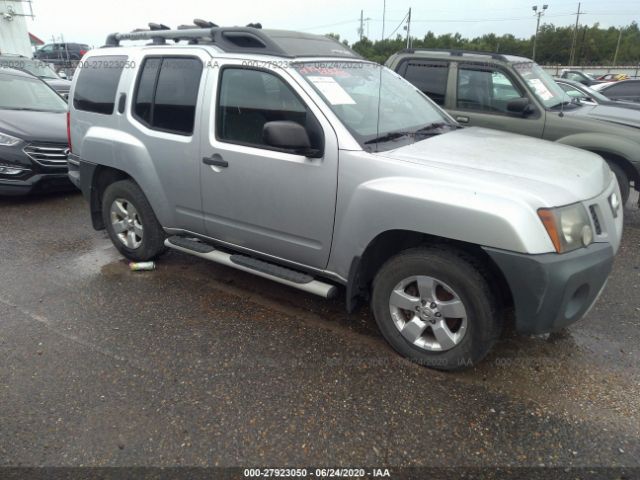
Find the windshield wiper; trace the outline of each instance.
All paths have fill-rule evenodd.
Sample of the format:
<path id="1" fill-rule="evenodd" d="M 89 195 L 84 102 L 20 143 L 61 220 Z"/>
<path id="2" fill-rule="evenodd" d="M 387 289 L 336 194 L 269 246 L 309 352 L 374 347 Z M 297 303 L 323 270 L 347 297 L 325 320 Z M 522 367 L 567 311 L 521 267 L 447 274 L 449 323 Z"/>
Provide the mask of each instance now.
<path id="1" fill-rule="evenodd" d="M 456 128 L 456 126 L 448 123 L 442 122 L 435 122 L 430 124 L 415 131 L 413 135 L 419 135 L 438 134 L 436 131 L 441 129 L 445 127 Z"/>
<path id="2" fill-rule="evenodd" d="M 573 105 L 577 105 L 571 101 L 563 101 L 565 102 L 560 102 L 548 108 L 553 109 L 560 107 L 568 106 Z"/>
<path id="3" fill-rule="evenodd" d="M 407 136 L 413 135 L 413 132 L 392 132 L 364 142 L 365 145 L 377 143 L 382 143 L 395 140 L 402 137 Z"/>

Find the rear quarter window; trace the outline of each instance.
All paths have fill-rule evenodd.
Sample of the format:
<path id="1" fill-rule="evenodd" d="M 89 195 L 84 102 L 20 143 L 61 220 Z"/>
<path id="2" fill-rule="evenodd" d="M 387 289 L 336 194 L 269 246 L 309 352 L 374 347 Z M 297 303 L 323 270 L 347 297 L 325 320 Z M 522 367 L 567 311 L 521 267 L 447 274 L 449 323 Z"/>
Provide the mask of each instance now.
<path id="1" fill-rule="evenodd" d="M 404 77 L 435 102 L 439 105 L 444 106 L 446 95 L 449 67 L 447 63 L 443 62 L 423 60 L 408 60 L 404 67 Z"/>
<path id="2" fill-rule="evenodd" d="M 123 69 L 129 64 L 126 56 L 95 56 L 82 61 L 79 65 L 80 70 L 75 88 L 73 103 L 74 109 L 106 115 L 111 115 L 114 110 L 116 93 Z"/>

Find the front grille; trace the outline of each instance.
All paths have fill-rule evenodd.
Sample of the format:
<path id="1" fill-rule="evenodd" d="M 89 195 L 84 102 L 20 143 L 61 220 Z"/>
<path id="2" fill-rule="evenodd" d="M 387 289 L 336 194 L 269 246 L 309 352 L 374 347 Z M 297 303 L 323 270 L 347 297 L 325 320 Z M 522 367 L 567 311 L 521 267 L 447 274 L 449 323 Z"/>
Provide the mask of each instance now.
<path id="1" fill-rule="evenodd" d="M 588 207 L 594 224 L 595 229 L 595 233 L 598 235 L 602 235 L 602 230 L 595 206 L 596 205 L 592 205 Z"/>
<path id="2" fill-rule="evenodd" d="M 60 144 L 30 144 L 24 148 L 24 152 L 33 160 L 39 164 L 47 167 L 66 166 L 67 162 L 68 146 Z"/>

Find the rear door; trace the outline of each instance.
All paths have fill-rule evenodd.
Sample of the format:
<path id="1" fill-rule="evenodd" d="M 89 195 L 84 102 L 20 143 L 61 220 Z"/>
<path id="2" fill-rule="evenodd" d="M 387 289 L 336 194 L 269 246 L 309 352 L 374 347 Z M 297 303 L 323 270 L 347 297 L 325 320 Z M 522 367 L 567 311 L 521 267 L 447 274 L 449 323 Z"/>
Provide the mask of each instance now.
<path id="1" fill-rule="evenodd" d="M 189 50 L 181 49 L 179 56 L 170 48 L 144 54 L 130 62 L 138 69 L 127 69 L 126 74 L 136 77 L 127 79 L 128 91 L 123 93 L 131 99 L 126 115 L 122 115 L 121 128 L 143 143 L 149 159 L 153 164 L 153 171 L 147 171 L 145 177 L 149 178 L 149 187 L 145 193 L 152 198 L 161 194 L 162 209 L 167 212 L 164 226 L 199 233 L 203 232 L 200 190 L 200 133 L 201 109 L 197 107 L 202 104 L 209 55 L 198 49 Z"/>
<path id="2" fill-rule="evenodd" d="M 206 232 L 209 236 L 223 242 L 257 252 L 319 269 L 325 268 L 328 261 L 333 231 L 337 188 L 338 160 L 338 147 L 336 134 L 322 112 L 285 69 L 248 67 L 241 60 L 223 62 L 217 75 L 211 75 L 212 81 L 206 89 L 213 94 L 207 102 L 210 112 L 204 122 L 202 142 L 201 187 Z M 322 149 L 322 158 L 310 158 L 289 151 L 275 149 L 263 143 L 263 127 L 269 121 L 293 121 L 306 128 L 313 148 Z M 207 159 L 217 159 L 218 165 L 213 165 Z"/>
<path id="3" fill-rule="evenodd" d="M 452 70 L 452 75 L 455 75 L 455 90 L 451 92 L 448 110 L 457 121 L 464 125 L 491 128 L 536 137 L 542 137 L 544 129 L 545 113 L 528 93 L 507 70 L 495 65 L 484 65 L 468 63 L 458 63 Z M 507 106 L 509 102 L 522 97 L 528 97 L 535 112 L 526 116 L 508 111 Z"/>

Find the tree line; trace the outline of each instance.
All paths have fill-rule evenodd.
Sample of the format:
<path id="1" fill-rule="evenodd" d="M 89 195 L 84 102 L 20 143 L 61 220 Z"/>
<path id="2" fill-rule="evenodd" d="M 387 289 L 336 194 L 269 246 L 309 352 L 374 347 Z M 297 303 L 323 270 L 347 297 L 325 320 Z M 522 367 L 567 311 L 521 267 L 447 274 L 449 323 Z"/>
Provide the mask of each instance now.
<path id="1" fill-rule="evenodd" d="M 616 61 L 617 65 L 638 65 L 640 61 L 640 31 L 638 25 L 634 20 L 630 25 L 620 28 L 601 28 L 597 23 L 592 26 L 579 26 L 574 57 L 574 65 L 613 65 L 618 40 L 620 42 Z M 480 50 L 531 57 L 534 38 L 521 39 L 509 34 L 502 35 L 488 34 L 470 39 L 464 38 L 460 33 L 437 35 L 430 31 L 422 38 L 412 38 L 412 48 L 428 48 Z M 545 24 L 540 27 L 536 49 L 536 62 L 545 65 L 565 65 L 569 63 L 574 32 L 574 26 L 556 26 L 552 24 Z M 399 35 L 394 39 L 390 39 L 373 41 L 365 37 L 351 45 L 351 48 L 367 59 L 382 63 L 392 54 L 407 47 L 406 39 Z M 340 36 L 335 34 L 328 35 L 340 40 Z M 344 40 L 344 45 L 350 45 Z"/>

